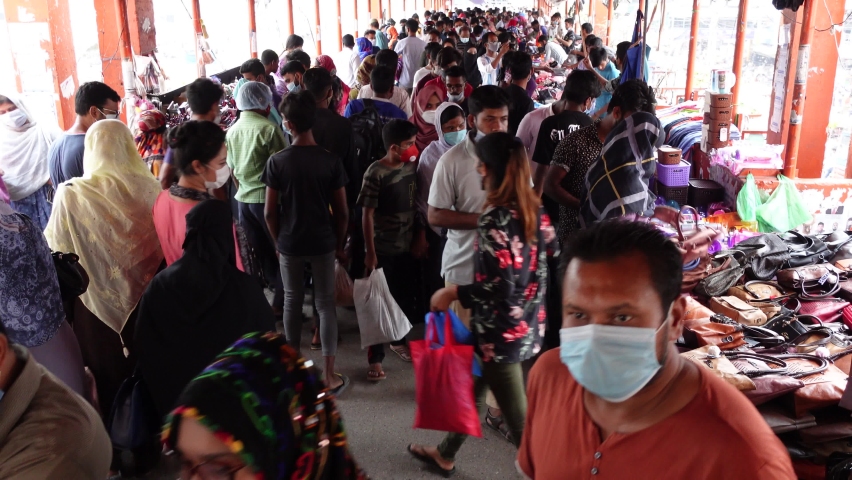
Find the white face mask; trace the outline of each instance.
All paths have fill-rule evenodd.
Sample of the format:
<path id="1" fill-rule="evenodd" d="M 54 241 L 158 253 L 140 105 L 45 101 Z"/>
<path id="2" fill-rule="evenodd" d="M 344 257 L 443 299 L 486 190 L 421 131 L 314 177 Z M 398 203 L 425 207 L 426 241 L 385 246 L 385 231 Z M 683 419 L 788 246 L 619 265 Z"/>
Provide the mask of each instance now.
<path id="1" fill-rule="evenodd" d="M 0 117 L 4 125 L 11 129 L 19 129 L 25 125 L 29 120 L 26 114 L 20 109 L 16 109 L 8 112 L 1 116 Z"/>
<path id="2" fill-rule="evenodd" d="M 230 167 L 226 163 L 226 165 L 219 169 L 215 170 L 216 180 L 212 182 L 205 180 L 205 187 L 209 190 L 213 190 L 223 187 L 230 177 L 231 173 Z M 211 167 L 208 167 L 205 165 L 206 169 Z"/>
<path id="3" fill-rule="evenodd" d="M 105 119 L 109 120 L 113 120 L 118 119 L 119 115 L 116 113 L 112 114 L 108 114 L 102 110 L 99 109 L 99 110 L 105 117 Z"/>
<path id="4" fill-rule="evenodd" d="M 448 101 L 456 103 L 463 101 L 464 97 L 464 96 L 463 92 L 459 94 L 448 94 Z"/>
<path id="5" fill-rule="evenodd" d="M 488 51 L 492 53 L 496 53 L 499 49 L 500 47 L 500 43 L 498 42 L 489 42 L 488 41 L 487 46 Z"/>
<path id="6" fill-rule="evenodd" d="M 465 44 L 469 42 L 470 38 L 468 37 L 460 37 L 459 41 Z"/>
<path id="7" fill-rule="evenodd" d="M 422 113 L 422 117 L 424 121 L 430 124 L 434 124 L 436 116 L 436 110 L 429 110 Z"/>

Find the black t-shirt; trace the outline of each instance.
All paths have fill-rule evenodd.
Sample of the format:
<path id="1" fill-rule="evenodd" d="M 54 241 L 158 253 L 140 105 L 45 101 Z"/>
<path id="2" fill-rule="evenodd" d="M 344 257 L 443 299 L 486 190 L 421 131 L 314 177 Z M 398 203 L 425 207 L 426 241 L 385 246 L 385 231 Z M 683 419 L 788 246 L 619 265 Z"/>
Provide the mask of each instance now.
<path id="1" fill-rule="evenodd" d="M 509 133 L 516 135 L 519 126 L 524 117 L 528 113 L 534 110 L 534 103 L 524 88 L 512 84 L 504 87 L 510 99 L 509 116 Z"/>
<path id="2" fill-rule="evenodd" d="M 319 146 L 291 146 L 270 157 L 262 177 L 263 183 L 269 187 L 279 191 L 280 214 L 280 228 L 277 248 L 283 254 L 293 256 L 312 256 L 326 254 L 336 249 L 336 237 L 329 208 L 332 198 L 333 192 L 348 185 L 348 178 L 340 158 Z"/>
<path id="3" fill-rule="evenodd" d="M 356 163 L 357 159 L 355 150 L 351 122 L 330 109 L 317 108 L 315 122 L 312 130 L 316 143 L 341 159 L 346 175 L 350 181 L 346 186 L 347 202 L 350 206 L 354 205 L 361 187 L 360 177 Z"/>
<path id="4" fill-rule="evenodd" d="M 582 128 L 592 124 L 593 120 L 586 113 L 574 111 L 564 111 L 561 113 L 547 118 L 542 122 L 538 133 L 535 150 L 532 155 L 532 160 L 537 163 L 544 165 L 550 165 L 557 146 L 567 135 Z"/>

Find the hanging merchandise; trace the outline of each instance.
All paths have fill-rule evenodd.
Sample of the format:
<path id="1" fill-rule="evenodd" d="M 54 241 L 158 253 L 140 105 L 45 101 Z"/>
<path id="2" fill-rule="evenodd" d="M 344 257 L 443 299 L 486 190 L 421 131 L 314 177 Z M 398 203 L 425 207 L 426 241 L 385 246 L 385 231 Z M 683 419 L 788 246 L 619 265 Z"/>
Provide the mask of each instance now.
<path id="1" fill-rule="evenodd" d="M 749 173 L 744 184 L 737 197 L 737 213 L 743 221 L 750 222 L 756 221 L 757 214 L 757 210 L 762 204 L 760 193 L 756 185 L 753 175 Z"/>
<path id="2" fill-rule="evenodd" d="M 625 60 L 625 65 L 621 77 L 620 83 L 622 84 L 628 80 L 637 79 L 645 80 L 649 78 L 649 68 L 648 63 L 651 47 L 642 42 L 643 27 L 644 15 L 641 11 L 637 11 L 636 21 L 634 25 L 633 36 L 631 41 L 633 46 L 628 50 Z M 644 49 L 644 61 L 641 55 Z"/>
<path id="3" fill-rule="evenodd" d="M 792 230 L 807 222 L 811 221 L 812 217 L 804 203 L 793 181 L 782 175 L 778 175 L 779 184 L 764 204 L 757 207 L 756 217 L 761 232 L 780 232 Z"/>

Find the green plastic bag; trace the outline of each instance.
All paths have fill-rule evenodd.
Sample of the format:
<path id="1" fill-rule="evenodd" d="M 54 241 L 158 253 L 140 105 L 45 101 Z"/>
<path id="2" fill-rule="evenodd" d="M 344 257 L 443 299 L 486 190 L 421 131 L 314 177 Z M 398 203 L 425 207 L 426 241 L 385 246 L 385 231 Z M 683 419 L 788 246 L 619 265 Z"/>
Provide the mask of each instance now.
<path id="1" fill-rule="evenodd" d="M 783 232 L 795 229 L 805 223 L 811 221 L 812 217 L 808 211 L 793 181 L 782 175 L 778 175 L 779 184 L 765 203 L 757 208 L 756 215 L 760 232 Z"/>
<path id="2" fill-rule="evenodd" d="M 753 175 L 749 173 L 747 177 L 744 185 L 738 194 L 737 199 L 737 212 L 739 216 L 743 221 L 754 222 L 756 219 L 757 210 L 763 203 L 759 190 L 756 185 Z"/>

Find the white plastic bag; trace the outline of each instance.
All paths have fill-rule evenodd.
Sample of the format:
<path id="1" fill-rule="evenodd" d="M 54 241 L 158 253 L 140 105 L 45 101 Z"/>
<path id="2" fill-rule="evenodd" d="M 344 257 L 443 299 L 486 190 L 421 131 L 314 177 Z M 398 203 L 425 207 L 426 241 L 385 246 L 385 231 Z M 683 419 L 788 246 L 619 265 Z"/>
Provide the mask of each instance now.
<path id="1" fill-rule="evenodd" d="M 353 283 L 345 269 L 338 261 L 335 261 L 335 305 L 338 307 L 350 307 L 354 306 L 353 291 Z"/>
<path id="2" fill-rule="evenodd" d="M 411 330 L 412 326 L 407 318 L 391 295 L 382 269 L 375 269 L 367 279 L 357 279 L 354 283 L 354 300 L 361 336 L 361 349 L 374 345 L 400 340 Z"/>

